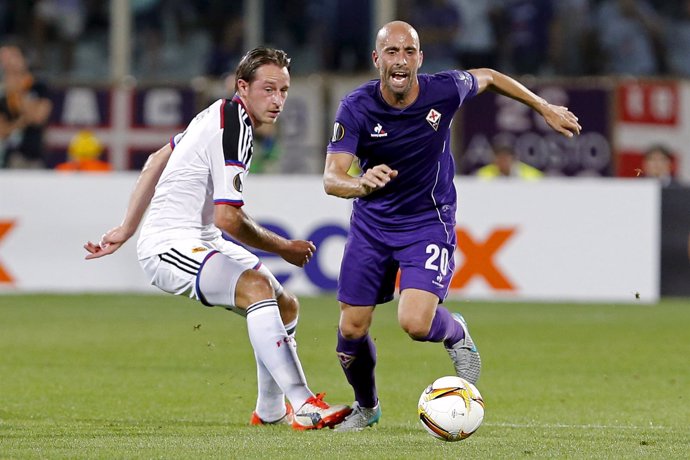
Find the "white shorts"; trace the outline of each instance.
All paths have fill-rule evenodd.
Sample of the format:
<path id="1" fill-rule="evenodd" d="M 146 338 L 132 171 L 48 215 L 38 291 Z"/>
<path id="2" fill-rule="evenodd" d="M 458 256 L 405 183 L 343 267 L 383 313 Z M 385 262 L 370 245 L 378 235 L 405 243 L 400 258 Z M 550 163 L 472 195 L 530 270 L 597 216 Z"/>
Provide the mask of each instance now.
<path id="1" fill-rule="evenodd" d="M 239 245 L 223 239 L 219 239 L 212 242 L 197 240 L 181 240 L 174 243 L 173 247 L 164 253 L 140 260 L 140 264 L 153 285 L 166 292 L 178 295 L 185 295 L 198 300 L 207 306 L 222 306 L 242 314 L 245 312 L 235 307 L 235 291 L 237 283 L 242 273 L 249 269 L 257 270 L 268 278 L 276 294 L 276 298 L 282 294 L 283 288 L 269 269 L 262 264 L 258 257 Z"/>

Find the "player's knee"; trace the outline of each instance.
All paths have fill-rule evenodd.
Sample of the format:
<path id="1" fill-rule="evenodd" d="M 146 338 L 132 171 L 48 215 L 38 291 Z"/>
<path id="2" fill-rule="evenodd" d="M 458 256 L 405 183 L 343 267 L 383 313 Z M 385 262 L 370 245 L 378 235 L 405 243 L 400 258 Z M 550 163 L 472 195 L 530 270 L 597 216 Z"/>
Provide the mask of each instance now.
<path id="1" fill-rule="evenodd" d="M 353 340 L 358 339 L 364 336 L 368 333 L 368 325 L 366 322 L 354 321 L 345 321 L 341 320 L 339 327 L 340 333 L 345 339 L 349 340 Z"/>
<path id="2" fill-rule="evenodd" d="M 368 332 L 372 321 L 373 307 L 356 307 L 340 302 L 341 311 L 339 323 L 339 329 L 342 336 L 346 339 L 357 339 L 365 336 Z"/>
<path id="3" fill-rule="evenodd" d="M 270 282 L 265 276 L 254 270 L 246 270 L 240 277 L 238 281 L 235 295 L 236 299 L 235 303 L 237 307 L 244 309 L 253 304 L 259 301 L 274 298 L 275 294 Z"/>
<path id="4" fill-rule="evenodd" d="M 410 318 L 400 318 L 400 325 L 404 331 L 408 334 L 408 336 L 414 340 L 419 340 L 424 338 L 428 335 L 430 328 L 428 324 L 425 324 L 417 320 Z"/>

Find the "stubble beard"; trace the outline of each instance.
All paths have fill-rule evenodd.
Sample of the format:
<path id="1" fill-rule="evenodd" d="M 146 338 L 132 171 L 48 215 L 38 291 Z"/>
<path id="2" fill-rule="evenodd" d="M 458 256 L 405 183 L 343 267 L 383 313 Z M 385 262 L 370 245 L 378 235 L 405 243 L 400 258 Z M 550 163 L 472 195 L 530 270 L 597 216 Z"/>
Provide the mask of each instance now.
<path id="1" fill-rule="evenodd" d="M 408 77 L 409 80 L 406 86 L 402 89 L 391 86 L 389 79 L 392 77 L 392 73 L 383 80 L 383 85 L 386 90 L 392 95 L 396 103 L 400 104 L 404 103 L 412 87 L 412 79 Z"/>

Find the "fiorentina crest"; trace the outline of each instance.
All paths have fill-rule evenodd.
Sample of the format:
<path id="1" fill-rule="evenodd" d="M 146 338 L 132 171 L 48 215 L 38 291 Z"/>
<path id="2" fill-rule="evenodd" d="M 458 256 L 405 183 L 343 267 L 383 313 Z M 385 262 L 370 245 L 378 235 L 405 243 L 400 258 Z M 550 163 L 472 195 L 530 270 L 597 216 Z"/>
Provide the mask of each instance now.
<path id="1" fill-rule="evenodd" d="M 437 131 L 441 117 L 441 113 L 432 108 L 429 112 L 426 118 L 426 120 L 432 127 L 435 131 Z"/>
<path id="2" fill-rule="evenodd" d="M 346 369 L 351 365 L 355 358 L 354 356 L 350 355 L 340 352 L 337 353 L 337 354 L 340 361 L 341 365 L 344 369 Z"/>

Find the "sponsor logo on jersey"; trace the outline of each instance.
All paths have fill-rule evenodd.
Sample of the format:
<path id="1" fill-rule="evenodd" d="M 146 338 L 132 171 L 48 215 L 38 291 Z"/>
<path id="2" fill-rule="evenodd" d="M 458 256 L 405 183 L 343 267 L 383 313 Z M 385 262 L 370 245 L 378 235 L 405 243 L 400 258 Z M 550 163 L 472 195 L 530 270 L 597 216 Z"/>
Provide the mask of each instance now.
<path id="1" fill-rule="evenodd" d="M 374 128 L 374 132 L 369 135 L 373 138 L 378 138 L 387 137 L 388 133 L 385 131 L 380 123 L 378 123 Z"/>
<path id="2" fill-rule="evenodd" d="M 335 122 L 333 128 L 333 132 L 331 140 L 331 142 L 338 142 L 338 141 L 342 140 L 345 134 L 345 130 L 343 126 L 339 122 Z"/>
<path id="3" fill-rule="evenodd" d="M 239 173 L 234 177 L 233 182 L 233 186 L 235 190 L 241 193 L 243 191 L 242 176 L 242 175 L 243 174 Z"/>
<path id="4" fill-rule="evenodd" d="M 442 283 L 443 279 L 443 276 L 440 274 L 438 274 L 435 280 L 432 280 L 432 284 L 433 284 L 440 288 L 444 288 L 446 286 Z"/>
<path id="5" fill-rule="evenodd" d="M 441 117 L 441 113 L 432 108 L 429 112 L 426 118 L 426 121 L 430 124 L 432 128 L 436 131 L 438 130 L 439 124 Z"/>
<path id="6" fill-rule="evenodd" d="M 190 251 L 193 253 L 197 253 L 207 251 L 207 248 L 203 247 L 195 247 Z"/>

